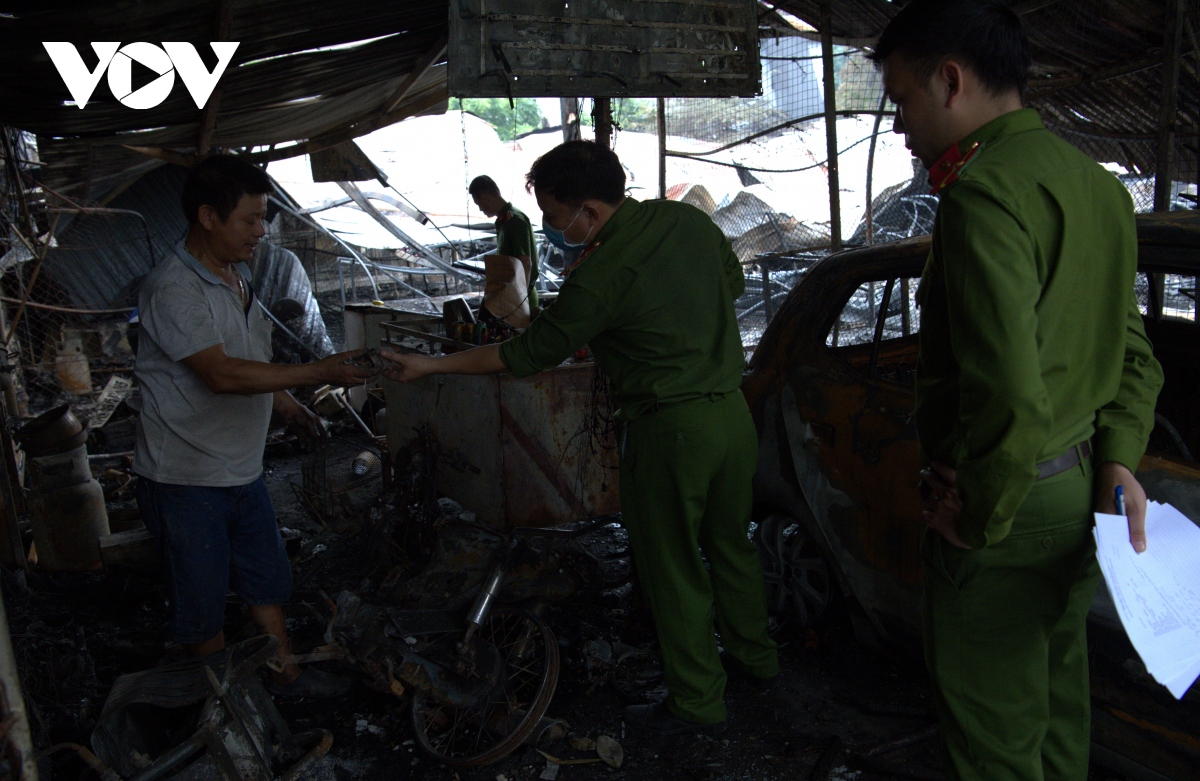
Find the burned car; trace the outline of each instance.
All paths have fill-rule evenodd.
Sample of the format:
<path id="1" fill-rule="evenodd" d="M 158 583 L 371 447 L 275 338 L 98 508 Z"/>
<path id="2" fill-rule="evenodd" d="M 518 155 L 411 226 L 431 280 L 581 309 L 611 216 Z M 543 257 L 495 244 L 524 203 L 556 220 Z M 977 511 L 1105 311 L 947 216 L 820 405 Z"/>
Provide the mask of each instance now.
<path id="1" fill-rule="evenodd" d="M 818 262 L 792 290 L 754 352 L 744 388 L 760 434 L 760 465 L 755 480 L 757 540 L 762 554 L 773 608 L 810 625 L 836 602 L 845 602 L 860 640 L 919 654 L 921 589 L 919 463 L 914 415 L 914 380 L 920 319 L 914 296 L 930 247 L 929 236 L 840 252 Z M 1200 466 L 1192 456 L 1200 451 L 1200 326 L 1196 319 L 1196 279 L 1200 271 L 1200 211 L 1139 215 L 1139 269 L 1136 285 L 1147 334 L 1166 373 L 1150 445 L 1137 474 L 1151 499 L 1172 504 L 1194 521 L 1200 519 Z M 1100 759 L 1110 767 L 1131 761 L 1171 778 L 1200 779 L 1200 693 L 1194 689 L 1180 704 L 1148 677 L 1126 639 L 1103 586 L 1090 616 L 1096 698 L 1094 737 Z M 1109 661 L 1118 680 L 1102 676 Z"/>

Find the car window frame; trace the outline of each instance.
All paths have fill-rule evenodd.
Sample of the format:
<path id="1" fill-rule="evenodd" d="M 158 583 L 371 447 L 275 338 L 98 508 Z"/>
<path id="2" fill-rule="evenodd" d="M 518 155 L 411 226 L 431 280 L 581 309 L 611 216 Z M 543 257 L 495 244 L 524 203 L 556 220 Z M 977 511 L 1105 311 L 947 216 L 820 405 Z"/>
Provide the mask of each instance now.
<path id="1" fill-rule="evenodd" d="M 836 314 L 825 330 L 821 345 L 828 355 L 845 362 L 839 351 L 862 346 L 866 342 L 852 345 L 828 345 L 830 335 L 837 329 L 845 309 L 862 286 L 871 283 L 884 286 L 883 295 L 878 303 L 870 347 L 870 355 L 864 377 L 869 380 L 884 381 L 909 388 L 907 383 L 880 376 L 876 373 L 887 319 L 895 314 L 890 313 L 891 301 L 897 290 L 906 287 L 909 280 L 919 281 L 919 276 L 895 272 L 901 269 L 897 269 L 885 274 L 871 274 L 856 278 L 844 291 L 845 298 L 835 310 Z M 901 320 L 902 339 L 919 334 L 919 319 L 913 323 L 908 304 L 916 294 L 916 290 L 909 288 L 907 299 L 900 312 Z M 855 373 L 864 374 L 863 370 L 855 366 Z"/>

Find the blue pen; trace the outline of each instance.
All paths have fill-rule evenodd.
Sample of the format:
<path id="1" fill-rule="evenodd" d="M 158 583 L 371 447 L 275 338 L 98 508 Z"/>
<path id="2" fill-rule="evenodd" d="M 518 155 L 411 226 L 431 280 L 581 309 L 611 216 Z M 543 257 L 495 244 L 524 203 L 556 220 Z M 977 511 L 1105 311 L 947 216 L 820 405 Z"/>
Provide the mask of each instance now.
<path id="1" fill-rule="evenodd" d="M 1118 515 L 1124 516 L 1127 514 L 1126 511 L 1123 487 L 1119 485 L 1115 487 L 1115 497 L 1116 511 Z"/>

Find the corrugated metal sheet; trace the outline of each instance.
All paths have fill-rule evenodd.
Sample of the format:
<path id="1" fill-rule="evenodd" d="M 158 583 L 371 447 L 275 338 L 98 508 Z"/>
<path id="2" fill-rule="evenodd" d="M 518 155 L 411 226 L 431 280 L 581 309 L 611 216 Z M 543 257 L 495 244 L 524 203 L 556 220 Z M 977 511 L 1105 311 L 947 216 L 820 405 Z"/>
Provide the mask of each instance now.
<path id="1" fill-rule="evenodd" d="M 136 306 L 135 289 L 141 279 L 186 234 L 187 222 L 179 205 L 185 171 L 182 167 L 166 164 L 151 171 L 110 202 L 109 207 L 136 211 L 144 217 L 144 222 L 133 216 L 75 215 L 58 237 L 58 247 L 48 253 L 44 262 L 44 272 L 67 293 L 74 307 L 95 309 Z"/>

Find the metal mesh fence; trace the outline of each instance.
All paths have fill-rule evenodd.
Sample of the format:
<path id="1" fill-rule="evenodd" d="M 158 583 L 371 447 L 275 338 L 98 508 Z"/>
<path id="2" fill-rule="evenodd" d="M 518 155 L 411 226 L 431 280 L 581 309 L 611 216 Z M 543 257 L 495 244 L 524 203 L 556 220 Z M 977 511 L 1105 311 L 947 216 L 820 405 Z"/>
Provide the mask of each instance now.
<path id="1" fill-rule="evenodd" d="M 666 101 L 669 193 L 708 211 L 731 242 L 747 273 L 747 291 L 737 305 L 746 349 L 753 348 L 782 299 L 809 266 L 829 252 L 833 244 L 826 128 L 822 44 L 815 30 L 796 19 L 794 33 L 760 39 L 763 95 L 752 99 L 671 99 Z M 836 46 L 832 54 L 837 117 L 840 243 L 855 246 L 928 232 L 936 205 L 927 190 L 924 171 L 915 166 L 891 129 L 892 107 L 884 101 L 881 76 L 861 48 Z"/>
<path id="2" fill-rule="evenodd" d="M 7 128 L 5 132 L 3 178 L 0 182 L 0 206 L 7 229 L 0 259 L 1 328 L 7 349 L 7 360 L 17 374 L 18 408 L 9 414 L 42 409 L 68 401 L 81 419 L 89 420 L 106 387 L 127 388 L 134 357 L 127 337 L 127 321 L 133 306 L 133 290 L 141 274 L 151 268 L 157 248 L 141 213 L 82 202 L 39 185 L 34 173 L 40 165 L 32 136 Z M 97 251 L 120 261 L 110 265 L 76 262 L 79 256 Z"/>

